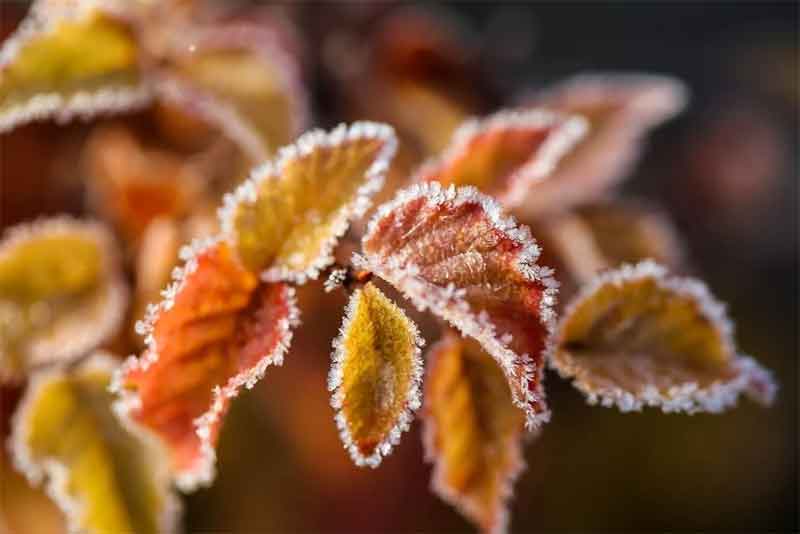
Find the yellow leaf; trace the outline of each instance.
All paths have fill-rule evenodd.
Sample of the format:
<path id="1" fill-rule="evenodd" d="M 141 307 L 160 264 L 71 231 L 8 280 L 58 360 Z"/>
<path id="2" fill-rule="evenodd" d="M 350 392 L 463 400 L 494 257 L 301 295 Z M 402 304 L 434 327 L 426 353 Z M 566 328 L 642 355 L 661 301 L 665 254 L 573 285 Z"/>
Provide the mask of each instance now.
<path id="1" fill-rule="evenodd" d="M 506 378 L 496 362 L 475 342 L 463 340 L 456 333 L 448 332 L 442 340 L 431 348 L 427 356 L 429 362 L 425 388 L 425 400 L 422 417 L 426 458 L 435 464 L 432 487 L 439 496 L 453 505 L 470 520 L 487 532 L 503 532 L 507 527 L 509 501 L 513 493 L 512 484 L 524 468 L 522 453 L 522 440 L 525 422 L 523 414 L 514 407 Z"/>
<path id="2" fill-rule="evenodd" d="M 76 116 L 88 116 L 101 112 L 120 111 L 144 104 L 149 98 L 149 91 L 140 85 L 139 52 L 130 29 L 121 22 L 96 10 L 82 11 L 71 16 L 44 18 L 50 6 L 39 5 L 32 8 L 32 12 L 21 25 L 19 30 L 6 41 L 0 53 L 0 133 L 23 123 L 52 116 L 62 122 Z"/>
<path id="3" fill-rule="evenodd" d="M 120 269 L 118 255 L 111 235 L 99 224 L 63 218 L 55 218 L 15 227 L 7 233 L 0 246 L 0 377 L 17 378 L 33 367 L 51 362 L 67 360 L 82 355 L 113 335 L 124 316 L 127 297 L 127 291 Z"/>
<path id="4" fill-rule="evenodd" d="M 732 335 L 732 326 L 725 313 L 724 306 L 712 298 L 704 284 L 692 279 L 668 278 L 664 268 L 646 260 L 634 266 L 627 265 L 599 276 L 572 301 L 559 324 L 551 363 L 563 377 L 573 378 L 573 385 L 586 394 L 590 403 L 618 407 L 624 411 L 639 410 L 645 406 L 659 406 L 666 412 L 719 412 L 735 404 L 739 395 L 744 392 L 761 403 L 769 403 L 774 395 L 775 386 L 769 373 L 749 357 L 738 355 Z"/>
<path id="5" fill-rule="evenodd" d="M 419 388 L 422 372 L 420 349 L 423 343 L 413 322 L 371 282 L 354 292 L 349 302 L 340 337 L 334 342 L 335 351 L 328 385 L 333 394 L 332 406 L 337 409 L 336 421 L 346 448 L 357 465 L 376 467 L 399 441 L 401 433 L 407 430 L 412 419 L 412 414 L 419 406 Z"/>
<path id="6" fill-rule="evenodd" d="M 509 379 L 515 404 L 526 412 L 531 428 L 550 419 L 541 385 L 545 350 L 555 319 L 554 309 L 558 288 L 552 269 L 537 264 L 540 251 L 528 228 L 517 224 L 496 201 L 472 187 L 444 188 L 437 182 L 424 182 L 399 192 L 393 200 L 378 209 L 362 241 L 363 256 L 355 255 L 353 261 L 356 266 L 376 274 L 403 292 L 421 311 L 428 310 L 452 324 L 464 335 L 476 339 L 496 360 Z"/>
<path id="7" fill-rule="evenodd" d="M 227 197 L 221 216 L 223 231 L 231 242 L 235 243 L 244 262 L 253 271 L 263 271 L 262 278 L 268 281 L 292 281 L 303 284 L 308 278 L 316 279 L 320 271 L 334 261 L 331 254 L 339 238 L 347 229 L 351 219 L 363 214 L 370 204 L 369 198 L 381 187 L 388 164 L 395 151 L 396 139 L 390 126 L 360 121 L 348 127 L 341 125 L 331 132 L 313 131 L 302 136 L 295 144 L 281 150 L 278 159 L 254 170 L 250 179 L 239 187 L 234 194 Z"/>
<path id="8" fill-rule="evenodd" d="M 263 161 L 279 147 L 288 143 L 305 128 L 308 114 L 307 98 L 295 59 L 283 47 L 277 34 L 268 27 L 238 22 L 216 24 L 212 26 L 188 26 L 179 28 L 180 40 L 171 52 L 170 62 L 159 88 L 167 99 L 197 114 L 207 121 L 217 126 L 243 149 L 252 162 Z"/>
<path id="9" fill-rule="evenodd" d="M 688 99 L 688 90 L 679 80 L 665 76 L 615 73 L 578 75 L 534 97 L 528 104 L 534 107 L 543 107 L 566 113 L 581 115 L 589 121 L 589 133 L 560 163 L 557 169 L 546 179 L 531 187 L 521 206 L 527 216 L 539 216 L 598 198 L 626 177 L 639 155 L 644 137 L 649 131 L 682 111 Z"/>
<path id="10" fill-rule="evenodd" d="M 138 430 L 122 426 L 111 409 L 113 397 L 108 391 L 109 380 L 115 363 L 111 356 L 96 354 L 76 371 L 68 374 L 59 371 L 35 376 L 15 417 L 11 446 L 16 466 L 35 484 L 47 480 L 48 492 L 67 516 L 71 531 L 103 534 L 111 532 L 162 533 L 174 531 L 177 516 L 177 500 L 170 490 L 169 472 L 164 453 L 154 439 Z"/>
<path id="11" fill-rule="evenodd" d="M 551 173 L 561 159 L 583 136 L 586 130 L 586 122 L 582 117 L 565 115 L 544 110 L 533 109 L 525 111 L 503 110 L 484 119 L 467 121 L 454 134 L 444 154 L 437 160 L 427 163 L 416 176 L 416 181 L 437 181 L 444 185 L 464 186 L 471 185 L 497 198 L 508 207 L 516 206 L 523 201 L 528 190 Z"/>

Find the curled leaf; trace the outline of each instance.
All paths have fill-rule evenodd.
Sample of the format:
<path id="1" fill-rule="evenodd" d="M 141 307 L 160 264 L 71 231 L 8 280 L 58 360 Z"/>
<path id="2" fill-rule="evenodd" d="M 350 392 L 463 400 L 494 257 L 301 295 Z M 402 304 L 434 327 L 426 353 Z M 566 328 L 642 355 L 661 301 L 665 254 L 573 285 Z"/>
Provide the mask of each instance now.
<path id="1" fill-rule="evenodd" d="M 412 413 L 419 407 L 422 370 L 420 351 L 423 342 L 414 323 L 371 282 L 354 292 L 349 302 L 339 338 L 334 341 L 334 354 L 328 385 L 333 394 L 331 404 L 337 410 L 336 421 L 344 445 L 357 465 L 379 466 L 383 456 L 387 456 L 399 441 L 401 433 L 407 430 L 412 419 Z"/>
<path id="2" fill-rule="evenodd" d="M 664 268 L 649 260 L 635 265 L 627 265 L 599 276 L 572 301 L 559 324 L 551 364 L 562 376 L 573 379 L 573 385 L 586 394 L 590 403 L 618 407 L 623 411 L 639 410 L 645 406 L 659 406 L 666 412 L 719 412 L 735 404 L 740 394 L 744 393 L 764 404 L 771 402 L 776 388 L 769 373 L 752 359 L 737 354 L 732 333 L 733 328 L 722 305 L 710 295 L 705 285 L 693 279 L 668 278 Z"/>
<path id="3" fill-rule="evenodd" d="M 513 404 L 507 381 L 494 360 L 475 341 L 462 339 L 451 331 L 428 352 L 429 365 L 426 379 L 423 418 L 426 459 L 435 464 L 432 483 L 432 488 L 440 497 L 454 506 L 470 520 L 488 532 L 504 532 L 507 526 L 509 501 L 513 493 L 512 484 L 525 467 L 522 455 L 522 440 L 525 423 L 523 415 Z"/>
<path id="4" fill-rule="evenodd" d="M 578 75 L 536 96 L 525 104 L 584 116 L 590 123 L 589 135 L 562 160 L 557 170 L 530 190 L 523 204 L 524 211 L 530 215 L 539 215 L 598 198 L 624 178 L 638 158 L 644 136 L 648 131 L 678 114 L 685 106 L 688 96 L 688 90 L 679 80 L 665 76 L 616 73 Z"/>
<path id="5" fill-rule="evenodd" d="M 18 378 L 37 366 L 79 357 L 114 335 L 124 316 L 128 293 L 120 268 L 118 254 L 111 235 L 99 224 L 60 217 L 12 227 L 0 244 L 0 375 L 3 379 Z"/>
<path id="6" fill-rule="evenodd" d="M 471 187 L 443 188 L 438 182 L 427 182 L 410 187 L 379 208 L 362 241 L 363 256 L 354 256 L 356 266 L 371 271 L 401 290 L 421 311 L 428 309 L 480 343 L 498 362 L 510 382 L 514 402 L 526 412 L 528 425 L 536 426 L 549 418 L 541 386 L 544 350 L 555 319 L 554 307 L 558 284 L 552 277 L 552 270 L 536 264 L 540 252 L 527 227 L 519 226 L 494 200 Z"/>
<path id="7" fill-rule="evenodd" d="M 677 230 L 665 213 L 639 202 L 623 201 L 607 201 L 583 205 L 571 211 L 545 221 L 538 226 L 547 235 L 551 250 L 558 256 L 568 272 L 580 283 L 587 283 L 601 271 L 619 266 L 623 263 L 634 263 L 648 258 L 675 270 L 685 266 L 685 251 Z"/>
<path id="8" fill-rule="evenodd" d="M 481 120 L 473 119 L 462 125 L 454 134 L 447 149 L 440 159 L 426 164 L 417 174 L 416 181 L 437 181 L 444 185 L 471 185 L 497 198 L 506 206 L 514 206 L 523 201 L 529 189 L 551 173 L 559 161 L 585 134 L 587 124 L 581 117 L 564 115 L 543 110 L 523 111 L 504 110 Z"/>
<path id="9" fill-rule="evenodd" d="M 198 241 L 181 252 L 186 264 L 174 272 L 175 282 L 163 292 L 164 301 L 150 307 L 145 321 L 136 326 L 139 333 L 146 336 L 147 349 L 139 358 L 131 357 L 114 377 L 113 388 L 123 396 L 118 405 L 120 412 L 152 430 L 166 442 L 170 449 L 176 482 L 182 489 L 189 490 L 211 481 L 214 474 L 215 446 L 227 406 L 243 387 L 252 388 L 270 365 L 280 365 L 291 341 L 292 329 L 298 318 L 293 289 L 283 284 L 261 284 L 238 260 L 234 252 L 224 241 Z"/>
<path id="10" fill-rule="evenodd" d="M 226 196 L 225 205 L 220 214 L 223 232 L 236 247 L 246 266 L 253 271 L 262 271 L 264 281 L 289 281 L 303 283 L 308 279 L 316 279 L 320 271 L 333 262 L 332 251 L 339 238 L 347 229 L 351 219 L 363 214 L 370 204 L 370 197 L 382 187 L 385 172 L 396 148 L 396 140 L 391 126 L 359 121 L 348 127 L 341 125 L 329 133 L 317 130 L 304 135 L 294 144 L 281 150 L 275 163 L 269 162 L 254 170 L 250 178 L 231 195 Z"/>
<path id="11" fill-rule="evenodd" d="M 47 491 L 66 515 L 71 532 L 105 533 L 112 532 L 165 533 L 175 531 L 178 512 L 178 500 L 171 492 L 169 469 L 158 441 L 136 428 L 123 426 L 112 411 L 112 396 L 107 389 L 115 362 L 109 355 L 96 354 L 70 375 L 57 371 L 35 376 L 15 417 L 10 449 L 16 466 L 35 485 L 47 479 Z"/>
<path id="12" fill-rule="evenodd" d="M 288 143 L 306 126 L 308 111 L 307 95 L 300 79 L 299 68 L 294 59 L 284 48 L 279 35 L 269 26 L 235 22 L 220 22 L 213 25 L 178 27 L 171 39 L 177 39 L 169 53 L 169 66 L 164 69 L 156 86 L 161 96 L 217 126 L 241 147 L 250 159 L 255 162 L 264 160 L 278 147 Z"/>
<path id="13" fill-rule="evenodd" d="M 120 21 L 95 9 L 80 9 L 74 6 L 72 13 L 61 7 L 69 16 L 55 16 L 47 11 L 60 9 L 45 2 L 38 2 L 16 33 L 6 40 L 0 53 L 0 132 L 9 130 L 21 124 L 53 116 L 60 121 L 66 121 L 76 116 L 86 117 L 105 112 L 123 111 L 146 104 L 150 97 L 149 90 L 141 83 L 139 68 L 139 52 L 130 28 Z"/>

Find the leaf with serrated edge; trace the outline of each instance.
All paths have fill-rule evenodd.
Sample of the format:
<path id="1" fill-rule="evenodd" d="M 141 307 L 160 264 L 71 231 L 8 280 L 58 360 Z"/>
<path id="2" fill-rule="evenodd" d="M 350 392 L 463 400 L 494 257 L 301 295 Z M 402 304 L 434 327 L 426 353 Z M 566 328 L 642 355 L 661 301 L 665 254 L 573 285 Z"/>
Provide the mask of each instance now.
<path id="1" fill-rule="evenodd" d="M 513 207 L 522 202 L 531 186 L 548 176 L 556 167 L 559 161 L 584 135 L 587 127 L 584 118 L 535 109 L 531 110 L 503 110 L 481 120 L 473 119 L 463 124 L 454 134 L 447 149 L 441 157 L 424 165 L 417 174 L 415 181 L 439 181 L 443 186 L 453 185 L 458 186 L 471 185 L 497 198 L 507 207 Z"/>
<path id="2" fill-rule="evenodd" d="M 335 419 L 344 445 L 356 465 L 376 467 L 400 440 L 401 433 L 407 430 L 420 401 L 420 384 L 422 377 L 421 347 L 424 343 L 420 337 L 416 325 L 371 282 L 354 292 L 348 304 L 340 335 L 335 341 L 328 387 L 332 394 L 331 404 L 337 411 Z"/>
<path id="3" fill-rule="evenodd" d="M 33 368 L 49 363 L 67 361 L 83 355 L 111 337 L 116 332 L 124 317 L 128 294 L 115 244 L 109 232 L 100 223 L 79 221 L 66 217 L 55 217 L 13 227 L 7 231 L 0 245 L 0 379 L 17 379 Z"/>
<path id="4" fill-rule="evenodd" d="M 150 90 L 140 81 L 139 52 L 131 30 L 120 21 L 96 9 L 83 8 L 65 11 L 64 16 L 57 16 L 49 11 L 60 11 L 46 2 L 37 2 L 15 33 L 5 41 L 0 52 L 0 133 L 28 122 L 52 117 L 61 122 L 77 117 L 89 117 L 99 113 L 126 111 L 147 104 L 150 99 Z"/>
<path id="5" fill-rule="evenodd" d="M 227 243 L 211 239 L 198 241 L 181 251 L 185 264 L 174 273 L 175 282 L 163 292 L 164 300 L 158 305 L 151 305 L 144 321 L 137 325 L 137 331 L 145 336 L 147 347 L 139 358 L 131 356 L 113 378 L 112 389 L 121 395 L 117 407 L 120 414 L 129 417 L 158 434 L 170 448 L 175 479 L 179 487 L 187 491 L 211 482 L 214 476 L 215 446 L 224 416 L 231 401 L 243 387 L 251 388 L 261 379 L 269 365 L 280 365 L 291 341 L 292 329 L 299 321 L 293 289 L 281 283 L 262 284 L 240 263 Z"/>
<path id="6" fill-rule="evenodd" d="M 586 394 L 590 403 L 617 407 L 623 411 L 641 410 L 645 406 L 657 406 L 666 412 L 720 412 L 734 405 L 742 392 L 767 405 L 777 390 L 769 372 L 749 357 L 737 355 L 733 338 L 733 327 L 726 315 L 724 306 L 712 297 L 704 284 L 694 279 L 668 277 L 665 269 L 649 260 L 634 265 L 626 264 L 619 269 L 601 274 L 571 302 L 558 326 L 550 363 L 562 376 L 573 379 L 573 385 Z"/>
<path id="7" fill-rule="evenodd" d="M 137 427 L 123 426 L 112 411 L 113 395 L 107 390 L 112 371 L 116 366 L 115 360 L 106 354 L 97 353 L 73 372 L 52 371 L 35 375 L 15 416 L 10 446 L 15 466 L 35 485 L 47 479 L 47 492 L 67 516 L 70 532 L 103 533 L 111 532 L 166 533 L 175 531 L 179 512 L 177 497 L 171 492 L 169 467 L 159 441 Z"/>
<path id="8" fill-rule="evenodd" d="M 279 37 L 273 28 L 240 22 L 229 22 L 206 26 L 181 27 L 170 55 L 171 65 L 160 74 L 156 89 L 162 97 L 197 115 L 216 126 L 238 144 L 253 162 L 264 161 L 276 148 L 288 143 L 305 128 L 308 121 L 308 97 L 300 79 L 299 68 L 295 60 L 284 48 Z"/>
<path id="9" fill-rule="evenodd" d="M 525 422 L 523 414 L 514 407 L 507 381 L 498 365 L 474 340 L 466 340 L 451 331 L 426 354 L 429 362 L 425 386 L 425 399 L 422 414 L 424 442 L 427 460 L 435 464 L 431 488 L 441 497 L 454 506 L 470 520 L 488 532 L 503 532 L 507 529 L 509 501 L 513 493 L 512 484 L 525 467 L 522 455 L 522 444 Z"/>
<path id="10" fill-rule="evenodd" d="M 563 158 L 558 167 L 548 178 L 531 187 L 520 208 L 528 215 L 540 215 L 598 198 L 626 177 L 640 154 L 643 137 L 650 130 L 681 112 L 688 101 L 688 90 L 679 80 L 665 76 L 628 73 L 600 73 L 578 75 L 535 96 L 525 103 L 537 108 L 545 107 L 557 111 L 582 115 L 589 121 L 590 129 L 585 139 Z"/>
<path id="11" fill-rule="evenodd" d="M 396 139 L 391 127 L 376 123 L 358 122 L 349 126 L 341 125 L 328 133 L 318 130 L 306 133 L 294 144 L 281 149 L 276 160 L 256 168 L 249 179 L 232 194 L 227 195 L 220 216 L 224 234 L 236 247 L 245 264 L 253 271 L 262 271 L 262 279 L 266 281 L 289 281 L 300 283 L 317 278 L 321 270 L 333 263 L 332 250 L 353 218 L 363 215 L 370 205 L 370 197 L 381 188 L 387 168 L 396 148 Z"/>
<path id="12" fill-rule="evenodd" d="M 528 426 L 535 427 L 549 419 L 542 387 L 544 353 L 555 318 L 554 308 L 559 284 L 552 278 L 553 270 L 536 264 L 540 250 L 527 227 L 519 226 L 496 201 L 472 187 L 444 188 L 436 181 L 415 185 L 398 193 L 394 200 L 381 206 L 372 220 L 362 242 L 363 256 L 355 254 L 353 261 L 356 267 L 371 271 L 402 291 L 421 311 L 428 310 L 452 324 L 465 335 L 477 339 L 497 361 L 509 380 L 515 404 L 526 412 Z"/>

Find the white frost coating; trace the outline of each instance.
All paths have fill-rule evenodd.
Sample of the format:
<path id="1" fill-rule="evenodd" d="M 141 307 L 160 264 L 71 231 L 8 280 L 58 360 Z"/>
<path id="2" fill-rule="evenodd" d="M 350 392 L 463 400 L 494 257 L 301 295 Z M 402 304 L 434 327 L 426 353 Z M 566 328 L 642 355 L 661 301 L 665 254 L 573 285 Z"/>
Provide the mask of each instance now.
<path id="1" fill-rule="evenodd" d="M 70 236 L 81 236 L 96 243 L 101 255 L 100 284 L 96 290 L 105 292 L 102 296 L 104 313 L 95 314 L 91 326 L 82 324 L 71 333 L 69 339 L 58 338 L 57 343 L 40 340 L 31 344 L 29 357 L 31 365 L 36 365 L 80 356 L 93 349 L 115 334 L 124 320 L 129 294 L 127 286 L 121 270 L 121 258 L 113 238 L 107 229 L 101 223 L 94 221 L 83 221 L 67 216 L 56 216 L 14 226 L 7 230 L 0 245 L 0 262 L 6 256 L 13 253 L 15 248 L 31 240 L 47 237 Z M 0 345 L 0 362 L 6 358 Z"/>
<path id="2" fill-rule="evenodd" d="M 388 456 L 400 440 L 401 434 L 408 430 L 413 419 L 413 414 L 421 405 L 421 387 L 423 372 L 423 365 L 421 357 L 421 349 L 425 343 L 420 335 L 417 327 L 396 304 L 390 303 L 404 318 L 412 337 L 413 348 L 412 359 L 412 374 L 411 383 L 406 396 L 407 401 L 394 426 L 383 440 L 377 445 L 373 454 L 367 457 L 360 452 L 352 437 L 347 420 L 342 409 L 343 403 L 346 402 L 345 394 L 342 390 L 344 360 L 348 356 L 345 352 L 345 338 L 351 327 L 351 323 L 363 298 L 363 292 L 360 288 L 354 292 L 346 307 L 343 322 L 339 331 L 339 335 L 333 342 L 332 363 L 328 379 L 328 389 L 332 394 L 331 405 L 336 411 L 335 420 L 343 446 L 347 450 L 355 464 L 360 467 L 366 466 L 377 468 L 384 457 Z"/>
<path id="3" fill-rule="evenodd" d="M 586 395 L 588 404 L 599 404 L 605 407 L 617 406 L 623 412 L 640 411 L 646 406 L 659 407 L 666 413 L 719 413 L 736 405 L 739 395 L 745 393 L 761 404 L 770 404 L 774 398 L 777 388 L 771 373 L 750 357 L 738 355 L 734 340 L 734 325 L 727 315 L 725 305 L 713 297 L 705 284 L 698 280 L 689 278 L 667 277 L 667 269 L 651 260 L 645 260 L 636 264 L 623 264 L 620 268 L 602 273 L 586 284 L 566 309 L 558 326 L 554 339 L 560 338 L 564 329 L 576 310 L 586 304 L 600 288 L 609 285 L 620 287 L 629 282 L 652 279 L 659 289 L 687 298 L 697 304 L 699 313 L 714 326 L 719 333 L 725 352 L 730 355 L 732 366 L 739 372 L 729 381 L 717 381 L 704 387 L 695 382 L 688 382 L 669 388 L 665 394 L 652 385 L 645 387 L 642 392 L 633 393 L 618 387 L 604 387 L 594 386 L 590 389 L 580 380 L 581 364 L 566 351 L 558 351 L 554 343 L 548 352 L 547 358 L 550 367 L 558 372 L 564 379 L 573 379 L 573 385 Z"/>
<path id="4" fill-rule="evenodd" d="M 511 387 L 514 404 L 525 412 L 527 429 L 534 429 L 550 420 L 550 410 L 536 414 L 530 404 L 540 401 L 544 406 L 544 392 L 542 388 L 543 369 L 534 369 L 529 354 L 518 355 L 507 346 L 511 340 L 506 336 L 499 338 L 485 313 L 476 314 L 464 298 L 465 291 L 452 286 L 442 287 L 429 283 L 419 275 L 419 268 L 410 258 L 388 257 L 385 261 L 375 256 L 354 254 L 352 261 L 354 266 L 367 270 L 384 279 L 403 292 L 420 311 L 428 310 L 443 318 L 465 335 L 476 339 L 498 363 L 508 378 L 518 380 L 523 398 Z M 528 280 L 540 283 L 544 288 L 539 307 L 539 320 L 548 333 L 546 352 L 551 344 L 556 320 L 555 306 L 557 301 L 559 283 L 553 276 L 553 270 L 536 264 L 540 250 L 528 227 L 518 225 L 514 218 L 507 215 L 499 203 L 471 186 L 443 188 L 438 182 L 417 183 L 398 193 L 393 200 L 380 206 L 372 219 L 362 240 L 362 249 L 376 231 L 380 220 L 408 203 L 421 198 L 430 206 L 445 204 L 456 207 L 466 203 L 478 204 L 494 227 L 505 234 L 507 238 L 522 246 L 516 268 Z M 529 381 L 538 374 L 540 378 L 537 392 L 529 391 Z M 517 372 L 518 367 L 525 370 L 521 373 Z"/>
<path id="5" fill-rule="evenodd" d="M 254 367 L 243 371 L 229 379 L 225 386 L 215 386 L 213 400 L 209 410 L 194 420 L 197 435 L 201 440 L 202 461 L 195 470 L 175 474 L 176 485 L 186 493 L 211 484 L 215 475 L 214 466 L 216 455 L 211 440 L 211 429 L 224 411 L 225 403 L 236 396 L 243 386 L 250 390 L 262 377 L 269 365 L 282 365 L 284 356 L 288 350 L 293 336 L 293 330 L 299 323 L 299 311 L 294 288 L 287 287 L 285 296 L 289 312 L 287 317 L 278 321 L 276 326 L 280 339 L 272 353 L 264 355 Z M 146 347 L 141 356 L 132 355 L 114 372 L 109 389 L 120 397 L 114 404 L 114 410 L 123 421 L 130 421 L 130 413 L 141 408 L 141 400 L 137 392 L 124 387 L 125 376 L 132 372 L 144 372 L 159 359 L 157 344 L 153 333 L 155 325 L 162 311 L 167 311 L 174 306 L 175 300 L 198 267 L 197 257 L 219 243 L 223 238 L 215 237 L 195 239 L 191 244 L 182 248 L 179 254 L 185 265 L 173 269 L 173 282 L 162 292 L 163 300 L 158 304 L 148 304 L 144 319 L 136 322 L 135 331 L 145 339 Z"/>
<path id="6" fill-rule="evenodd" d="M 338 268 L 332 270 L 329 276 L 324 283 L 324 289 L 326 293 L 331 292 L 341 286 L 345 281 L 347 277 L 347 269 L 342 268 Z"/>
<path id="7" fill-rule="evenodd" d="M 44 93 L 35 95 L 26 101 L 11 108 L 0 114 L 0 133 L 10 131 L 16 127 L 27 123 L 54 117 L 57 122 L 61 124 L 68 122 L 75 118 L 88 120 L 98 115 L 130 111 L 144 107 L 151 102 L 151 94 L 148 88 L 144 86 L 133 87 L 129 86 L 108 86 L 92 92 L 82 91 L 66 97 L 56 93 Z"/>
<path id="8" fill-rule="evenodd" d="M 26 389 L 25 394 L 12 418 L 12 427 L 7 446 L 15 469 L 24 475 L 33 486 L 38 486 L 46 479 L 45 491 L 66 516 L 68 532 L 76 534 L 84 532 L 81 525 L 85 511 L 84 503 L 69 495 L 69 470 L 64 464 L 54 458 L 33 459 L 33 455 L 27 444 L 29 414 L 42 389 L 53 381 L 63 377 L 63 370 L 53 368 L 33 375 Z M 151 465 L 155 466 L 155 486 L 164 489 L 161 517 L 159 523 L 160 530 L 166 533 L 177 532 L 180 516 L 181 504 L 176 495 L 169 491 L 170 479 L 169 467 L 162 454 L 154 454 Z M 81 365 L 80 369 L 89 372 L 106 372 L 110 375 L 117 367 L 117 361 L 110 355 L 103 352 L 97 352 Z M 156 451 L 161 449 L 161 444 L 155 437 L 141 427 L 129 421 L 123 421 L 124 429 Z"/>
<path id="9" fill-rule="evenodd" d="M 531 109 L 529 110 L 502 110 L 482 119 L 471 119 L 462 124 L 454 133 L 448 147 L 440 157 L 425 163 L 417 172 L 412 181 L 417 182 L 427 175 L 435 175 L 441 170 L 448 167 L 468 152 L 470 144 L 477 138 L 486 136 L 496 132 L 519 130 L 523 131 L 552 129 L 540 146 L 531 153 L 528 161 L 507 178 L 509 186 L 497 197 L 504 206 L 511 208 L 523 202 L 530 187 L 535 183 L 547 177 L 556 167 L 561 158 L 569 152 L 586 134 L 589 128 L 588 122 L 581 116 L 564 114 L 543 109 Z"/>
<path id="10" fill-rule="evenodd" d="M 237 243 L 235 224 L 236 213 L 240 207 L 254 204 L 257 200 L 258 190 L 268 181 L 282 179 L 284 169 L 289 163 L 308 156 L 318 149 L 333 149 L 349 143 L 367 139 L 376 139 L 384 142 L 381 150 L 366 172 L 364 182 L 358 190 L 352 201 L 339 209 L 336 222 L 328 239 L 322 244 L 319 257 L 304 271 L 295 271 L 282 266 L 269 268 L 262 272 L 261 279 L 267 282 L 287 281 L 302 284 L 309 280 L 316 280 L 321 271 L 334 261 L 332 253 L 340 237 L 346 232 L 350 220 L 363 216 L 371 205 L 371 198 L 383 185 L 386 172 L 397 148 L 397 141 L 393 128 L 385 124 L 363 121 L 348 125 L 342 124 L 327 133 L 318 129 L 307 132 L 293 144 L 280 149 L 276 158 L 257 167 L 251 172 L 250 177 L 233 192 L 225 195 L 222 208 L 218 212 L 223 235 L 231 243 Z"/>

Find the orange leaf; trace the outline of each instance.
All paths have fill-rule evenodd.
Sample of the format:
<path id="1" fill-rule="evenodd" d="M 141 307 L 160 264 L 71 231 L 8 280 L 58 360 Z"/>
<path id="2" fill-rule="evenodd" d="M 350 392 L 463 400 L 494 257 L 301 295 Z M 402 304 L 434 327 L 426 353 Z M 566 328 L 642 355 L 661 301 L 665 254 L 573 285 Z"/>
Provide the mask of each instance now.
<path id="1" fill-rule="evenodd" d="M 506 206 L 515 206 L 524 200 L 526 194 L 532 186 L 550 174 L 563 156 L 571 150 L 574 144 L 582 138 L 586 130 L 586 123 L 582 118 L 539 110 L 518 111 L 504 110 L 481 120 L 471 120 L 463 124 L 454 134 L 446 151 L 440 159 L 427 163 L 418 173 L 415 181 L 437 181 L 445 185 L 471 185 L 497 198 Z"/>
<path id="2" fill-rule="evenodd" d="M 249 389 L 262 377 L 268 365 L 281 364 L 298 317 L 293 289 L 283 284 L 258 284 L 255 276 L 244 268 L 226 242 L 199 242 L 182 254 L 187 264 L 175 274 L 177 282 L 164 292 L 165 300 L 149 309 L 147 319 L 136 329 L 147 337 L 147 348 L 141 358 L 130 358 L 115 377 L 114 388 L 123 395 L 118 408 L 138 422 L 154 431 L 170 446 L 177 484 L 187 490 L 210 482 L 213 477 L 214 448 L 224 415 L 230 402 L 244 385 Z"/>
<path id="3" fill-rule="evenodd" d="M 508 502 L 513 493 L 512 484 L 524 468 L 522 453 L 522 438 L 524 427 L 524 419 L 520 411 L 514 408 L 509 388 L 501 370 L 486 352 L 475 341 L 464 341 L 451 331 L 428 352 L 429 365 L 426 380 L 423 418 L 426 459 L 435 463 L 432 486 L 434 491 L 485 531 L 498 532 L 505 531 L 508 520 Z"/>
<path id="4" fill-rule="evenodd" d="M 553 322 L 558 283 L 552 277 L 552 270 L 535 264 L 540 252 L 527 227 L 517 225 L 494 200 L 471 187 L 443 188 L 436 181 L 416 185 L 399 193 L 394 200 L 380 207 L 362 241 L 363 257 L 356 255 L 353 260 L 357 267 L 369 270 L 401 290 L 421 311 L 427 309 L 457 327 L 464 335 L 476 338 L 497 361 L 509 379 L 515 404 L 526 411 L 529 425 L 536 426 L 549 417 L 541 387 L 543 354 Z"/>
<path id="5" fill-rule="evenodd" d="M 648 131 L 682 111 L 688 98 L 688 90 L 679 80 L 664 76 L 633 74 L 598 74 L 576 76 L 531 99 L 526 104 L 584 116 L 590 123 L 590 134 L 564 158 L 558 168 L 550 177 L 531 188 L 522 206 L 527 215 L 539 215 L 597 198 L 624 178 L 638 158 L 643 137 Z"/>
<path id="6" fill-rule="evenodd" d="M 769 372 L 748 357 L 737 355 L 732 333 L 733 328 L 722 305 L 710 295 L 705 285 L 693 279 L 667 278 L 665 268 L 646 260 L 634 266 L 627 265 L 599 276 L 572 301 L 559 324 L 551 363 L 562 376 L 573 379 L 573 385 L 586 394 L 591 404 L 600 403 L 604 406 L 617 406 L 623 411 L 639 410 L 645 406 L 659 406 L 666 412 L 719 412 L 735 404 L 739 395 L 744 393 L 765 404 L 771 402 L 776 389 Z"/>

